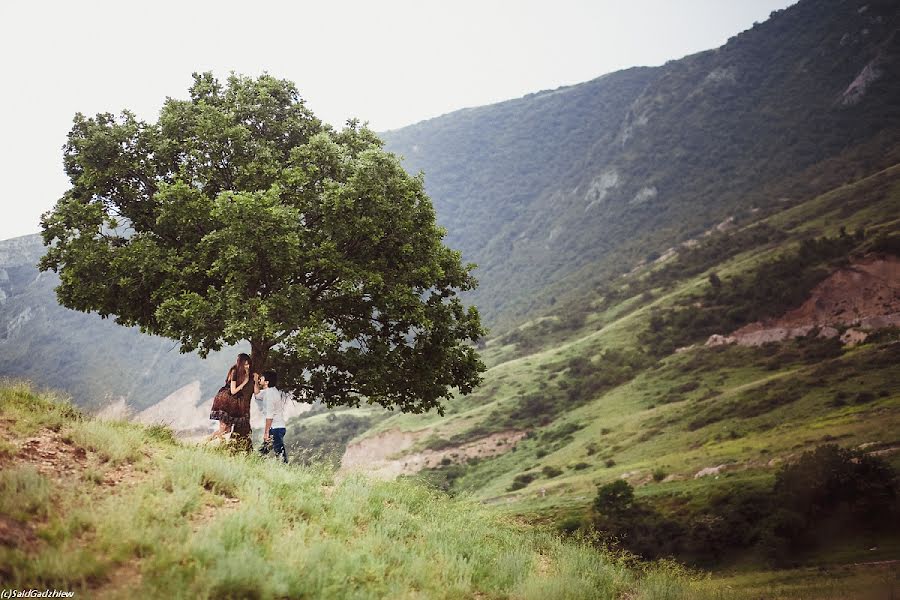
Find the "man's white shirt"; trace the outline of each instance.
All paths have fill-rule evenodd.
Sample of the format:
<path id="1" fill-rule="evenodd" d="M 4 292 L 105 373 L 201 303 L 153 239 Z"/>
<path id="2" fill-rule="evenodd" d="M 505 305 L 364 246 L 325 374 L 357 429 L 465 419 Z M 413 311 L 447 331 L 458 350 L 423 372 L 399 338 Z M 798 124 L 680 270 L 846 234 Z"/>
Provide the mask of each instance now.
<path id="1" fill-rule="evenodd" d="M 259 394 L 254 394 L 254 398 L 261 413 L 264 419 L 272 419 L 271 429 L 282 428 L 286 427 L 284 415 L 285 401 L 281 393 L 277 388 L 270 387 L 259 391 Z"/>

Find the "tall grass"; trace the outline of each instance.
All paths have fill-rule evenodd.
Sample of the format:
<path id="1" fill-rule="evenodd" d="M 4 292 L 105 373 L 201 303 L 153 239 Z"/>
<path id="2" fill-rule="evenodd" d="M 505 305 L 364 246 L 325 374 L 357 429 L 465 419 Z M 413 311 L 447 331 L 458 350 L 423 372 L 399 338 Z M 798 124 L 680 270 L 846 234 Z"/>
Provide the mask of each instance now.
<path id="1" fill-rule="evenodd" d="M 32 517 L 46 517 L 50 509 L 51 486 L 47 478 L 40 474 L 34 466 L 29 464 L 6 469 L 0 471 L 0 514 L 6 515 L 22 520 Z"/>
<path id="2" fill-rule="evenodd" d="M 72 482 L 57 485 L 26 466 L 2 472 L 0 514 L 10 519 L 44 518 L 35 524 L 42 542 L 32 547 L 0 547 L 0 572 L 6 585 L 72 589 L 102 597 L 127 591 L 144 597 L 199 598 L 504 598 L 687 598 L 688 580 L 682 574 L 662 571 L 644 575 L 612 555 L 578 542 L 565 542 L 548 532 L 526 529 L 472 500 L 449 498 L 414 481 L 380 482 L 357 474 L 335 481 L 329 466 L 288 466 L 254 455 L 231 455 L 223 451 L 179 445 L 160 432 L 132 425 L 71 419 L 61 425 L 61 434 L 88 450 L 92 468 L 110 470 L 125 462 L 137 460 L 143 468 L 136 481 L 111 488 L 73 477 Z M 55 422 L 53 401 L 3 388 L 0 392 L 2 417 L 15 419 L 30 412 L 34 423 Z"/>

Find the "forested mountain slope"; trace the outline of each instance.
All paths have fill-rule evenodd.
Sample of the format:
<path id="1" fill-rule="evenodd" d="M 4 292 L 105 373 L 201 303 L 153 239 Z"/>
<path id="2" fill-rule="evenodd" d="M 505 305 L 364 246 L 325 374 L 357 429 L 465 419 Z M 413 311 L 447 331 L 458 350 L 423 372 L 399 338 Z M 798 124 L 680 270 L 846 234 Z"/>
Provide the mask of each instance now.
<path id="1" fill-rule="evenodd" d="M 464 257 L 478 264 L 481 287 L 472 295 L 491 325 L 508 326 L 553 304 L 559 296 L 588 293 L 599 284 L 732 216 L 740 218 L 753 210 L 784 206 L 896 162 L 900 153 L 900 48 L 898 4 L 886 1 L 804 0 L 731 39 L 723 47 L 672 61 L 661 67 L 633 69 L 603 76 L 593 81 L 490 106 L 460 111 L 384 134 L 388 148 L 404 156 L 408 170 L 422 170 L 450 244 L 463 250 Z"/>

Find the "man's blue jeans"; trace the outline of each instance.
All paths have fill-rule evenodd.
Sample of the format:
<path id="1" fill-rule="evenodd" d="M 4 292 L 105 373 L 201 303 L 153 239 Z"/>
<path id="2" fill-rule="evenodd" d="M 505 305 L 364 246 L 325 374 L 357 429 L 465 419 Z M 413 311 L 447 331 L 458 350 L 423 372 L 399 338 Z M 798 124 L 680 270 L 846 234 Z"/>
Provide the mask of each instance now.
<path id="1" fill-rule="evenodd" d="M 270 448 L 274 450 L 274 454 L 281 457 L 284 463 L 288 463 L 286 449 L 284 443 L 284 437 L 286 432 L 286 428 L 273 428 L 269 430 L 270 437 L 269 444 L 263 444 L 260 449 L 260 452 L 266 456 L 269 452 Z"/>

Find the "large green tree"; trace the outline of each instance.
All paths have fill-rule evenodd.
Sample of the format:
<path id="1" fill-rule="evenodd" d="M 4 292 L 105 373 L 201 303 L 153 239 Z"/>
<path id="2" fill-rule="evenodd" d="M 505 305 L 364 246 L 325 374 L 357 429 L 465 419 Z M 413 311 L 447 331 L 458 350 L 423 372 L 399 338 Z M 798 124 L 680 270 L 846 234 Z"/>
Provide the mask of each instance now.
<path id="1" fill-rule="evenodd" d="M 351 120 L 340 132 L 319 121 L 306 106 L 291 82 L 264 75 L 256 79 L 232 75 L 224 85 L 208 73 L 194 75 L 189 100 L 166 99 L 157 122 L 143 122 L 130 112 L 75 117 L 64 151 L 64 164 L 72 186 L 42 219 L 43 239 L 48 248 L 39 268 L 59 272 L 58 300 L 68 308 L 115 317 L 117 323 L 178 340 L 182 352 L 197 351 L 202 355 L 242 341 L 249 342 L 255 368 L 277 367 L 283 387 L 303 399 L 358 406 L 362 399 L 413 413 L 437 408 L 455 389 L 467 394 L 479 383 L 483 365 L 471 343 L 484 334 L 476 308 L 463 306 L 458 293 L 474 288 L 473 265 L 462 265 L 459 253 L 446 247 L 421 176 L 410 176 L 371 130 Z"/>

